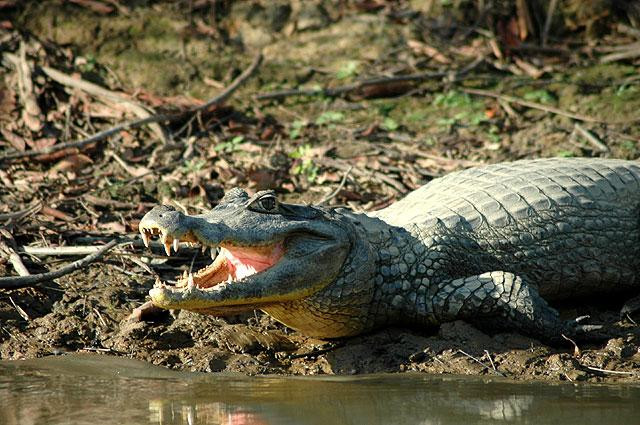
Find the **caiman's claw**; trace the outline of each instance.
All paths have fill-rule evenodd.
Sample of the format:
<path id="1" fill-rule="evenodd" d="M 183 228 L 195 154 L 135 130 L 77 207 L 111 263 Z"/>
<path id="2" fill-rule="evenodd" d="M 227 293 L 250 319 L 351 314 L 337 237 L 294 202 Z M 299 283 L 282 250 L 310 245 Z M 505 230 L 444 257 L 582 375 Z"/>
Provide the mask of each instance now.
<path id="1" fill-rule="evenodd" d="M 605 341 L 613 337 L 613 336 L 602 331 L 604 325 L 594 324 L 583 324 L 581 323 L 590 318 L 590 315 L 580 316 L 572 320 L 565 321 L 563 333 L 564 334 L 573 339 L 586 342 L 600 342 Z"/>

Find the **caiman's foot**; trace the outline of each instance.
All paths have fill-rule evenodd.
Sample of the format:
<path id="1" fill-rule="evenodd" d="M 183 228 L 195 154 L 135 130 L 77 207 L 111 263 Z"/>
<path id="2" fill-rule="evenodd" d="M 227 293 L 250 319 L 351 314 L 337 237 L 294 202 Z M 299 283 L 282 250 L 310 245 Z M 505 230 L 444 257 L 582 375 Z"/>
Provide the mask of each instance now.
<path id="1" fill-rule="evenodd" d="M 585 316 L 580 316 L 572 320 L 567 320 L 564 324 L 561 336 L 564 336 L 575 341 L 590 342 L 596 343 L 606 341 L 615 336 L 607 334 L 603 330 L 603 325 L 589 324 L 583 324 L 583 322 L 591 317 L 587 315 Z M 564 339 L 553 338 L 550 342 L 554 345 L 563 345 Z"/>
<path id="2" fill-rule="evenodd" d="M 508 272 L 496 271 L 442 283 L 437 294 L 432 299 L 435 321 L 440 323 L 459 319 L 467 320 L 483 329 L 488 322 L 492 327 L 515 330 L 552 345 L 564 345 L 568 342 L 562 336 L 578 341 L 602 341 L 609 338 L 601 332 L 602 326 L 581 323 L 589 317 L 584 316 L 568 321 L 560 319 L 558 312 L 550 306 L 539 294 L 535 287 L 529 285 L 518 276 Z"/>

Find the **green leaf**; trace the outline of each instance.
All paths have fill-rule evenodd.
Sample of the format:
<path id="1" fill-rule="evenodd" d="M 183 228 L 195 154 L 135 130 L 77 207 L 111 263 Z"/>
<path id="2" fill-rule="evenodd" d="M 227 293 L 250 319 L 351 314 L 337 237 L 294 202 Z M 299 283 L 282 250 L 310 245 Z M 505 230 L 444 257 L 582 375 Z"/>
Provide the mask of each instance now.
<path id="1" fill-rule="evenodd" d="M 356 61 L 349 61 L 336 73 L 336 77 L 339 79 L 344 79 L 357 75 L 358 71 L 358 62 Z"/>
<path id="2" fill-rule="evenodd" d="M 387 131 L 394 131 L 398 129 L 399 125 L 395 120 L 390 117 L 386 117 L 381 125 L 382 128 Z"/>
<path id="3" fill-rule="evenodd" d="M 214 147 L 214 151 L 218 152 L 222 151 L 227 152 L 231 152 L 237 149 L 239 144 L 245 140 L 244 136 L 240 135 L 233 137 L 230 141 L 224 142 L 218 144 Z"/>
<path id="4" fill-rule="evenodd" d="M 535 90 L 528 92 L 524 95 L 524 99 L 526 100 L 549 104 L 555 102 L 555 97 L 547 90 L 542 89 L 540 90 Z"/>
<path id="5" fill-rule="evenodd" d="M 296 120 L 291 124 L 291 128 L 289 132 L 291 140 L 292 139 L 296 139 L 299 137 L 302 130 L 307 124 L 307 122 L 305 121 L 300 120 Z"/>
<path id="6" fill-rule="evenodd" d="M 574 153 L 570 151 L 565 150 L 561 150 L 557 152 L 556 155 L 560 157 L 573 157 L 574 155 Z"/>
<path id="7" fill-rule="evenodd" d="M 319 116 L 316 120 L 316 125 L 321 125 L 343 121 L 345 117 L 343 113 L 336 111 L 326 111 Z"/>

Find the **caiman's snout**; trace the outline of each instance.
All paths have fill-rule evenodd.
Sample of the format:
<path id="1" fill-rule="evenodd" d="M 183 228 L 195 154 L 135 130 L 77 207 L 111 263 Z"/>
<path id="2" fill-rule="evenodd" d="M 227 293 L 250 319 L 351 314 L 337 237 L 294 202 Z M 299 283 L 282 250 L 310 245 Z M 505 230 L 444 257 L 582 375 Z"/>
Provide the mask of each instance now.
<path id="1" fill-rule="evenodd" d="M 183 214 L 171 206 L 163 205 L 154 208 L 143 217 L 139 224 L 139 230 L 144 243 L 148 248 L 151 237 L 155 235 L 159 235 L 160 241 L 164 245 L 166 254 L 171 256 L 171 246 L 177 253 L 180 241 L 187 242 L 197 242 L 192 232 L 192 227 L 189 222 L 190 217 Z"/>
<path id="2" fill-rule="evenodd" d="M 168 206 L 156 207 L 144 216 L 138 227 L 146 245 L 154 235 L 160 239 L 168 255 L 183 242 L 202 246 L 203 250 L 210 249 L 213 262 L 202 269 L 185 271 L 173 286 L 160 282 L 149 292 L 152 302 L 157 306 L 168 309 L 184 309 L 218 315 L 230 314 L 299 300 L 309 296 L 333 282 L 338 275 L 350 249 L 350 240 L 342 225 L 329 214 L 314 207 L 278 203 L 272 192 L 259 193 L 250 199 L 244 190 L 230 190 L 216 207 L 204 214 L 189 216 Z"/>

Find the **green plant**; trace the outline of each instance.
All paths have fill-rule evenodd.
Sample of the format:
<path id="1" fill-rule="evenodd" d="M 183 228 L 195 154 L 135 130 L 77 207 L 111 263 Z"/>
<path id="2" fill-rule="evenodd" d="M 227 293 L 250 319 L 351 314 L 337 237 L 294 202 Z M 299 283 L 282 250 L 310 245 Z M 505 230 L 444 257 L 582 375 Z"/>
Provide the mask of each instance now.
<path id="1" fill-rule="evenodd" d="M 561 157 L 566 157 L 566 158 L 575 156 L 575 154 L 571 151 L 564 150 L 560 150 L 556 152 L 556 156 Z"/>
<path id="2" fill-rule="evenodd" d="M 193 159 L 185 161 L 184 165 L 180 167 L 180 171 L 181 170 L 183 174 L 188 174 L 197 172 L 201 170 L 205 167 L 207 163 L 205 160 L 201 159 Z"/>
<path id="3" fill-rule="evenodd" d="M 541 103 L 548 103 L 546 104 L 555 103 L 556 99 L 549 91 L 542 89 L 538 90 L 535 90 L 525 93 L 524 98 L 526 100 L 533 101 Z"/>
<path id="4" fill-rule="evenodd" d="M 349 61 L 339 69 L 335 76 L 339 79 L 344 79 L 358 75 L 358 65 L 359 65 L 357 61 Z"/>
<path id="5" fill-rule="evenodd" d="M 339 122 L 343 121 L 345 117 L 343 113 L 336 111 L 325 111 L 316 119 L 315 123 L 318 125 L 322 125 Z"/>
<path id="6" fill-rule="evenodd" d="M 435 97 L 433 102 L 435 106 L 443 106 L 451 108 L 460 107 L 466 107 L 473 106 L 474 102 L 468 94 L 456 91 L 457 90 L 451 90 L 445 93 L 438 93 Z"/>
<path id="7" fill-rule="evenodd" d="M 385 117 L 381 125 L 381 128 L 387 131 L 394 131 L 398 129 L 399 125 L 395 120 L 390 117 Z"/>
<path id="8" fill-rule="evenodd" d="M 304 127 L 306 127 L 307 123 L 308 122 L 300 120 L 296 120 L 291 124 L 291 128 L 289 132 L 289 135 L 291 139 L 297 139 L 300 135 L 301 132 Z"/>
<path id="9" fill-rule="evenodd" d="M 80 70 L 84 73 L 88 73 L 96 71 L 97 65 L 97 61 L 95 57 L 91 54 L 87 54 L 85 57 L 77 57 L 76 62 Z"/>
<path id="10" fill-rule="evenodd" d="M 317 165 L 313 162 L 311 148 L 309 145 L 300 145 L 293 151 L 289 153 L 289 157 L 296 160 L 292 168 L 293 175 L 304 175 L 310 183 L 314 182 L 317 177 L 319 169 Z"/>
<path id="11" fill-rule="evenodd" d="M 223 151 L 224 152 L 232 152 L 238 149 L 239 144 L 244 143 L 244 136 L 239 135 L 232 138 L 231 140 L 217 144 L 213 149 L 217 152 Z"/>
<path id="12" fill-rule="evenodd" d="M 621 148 L 632 153 L 635 153 L 638 149 L 637 143 L 631 140 L 623 140 L 621 143 Z"/>

